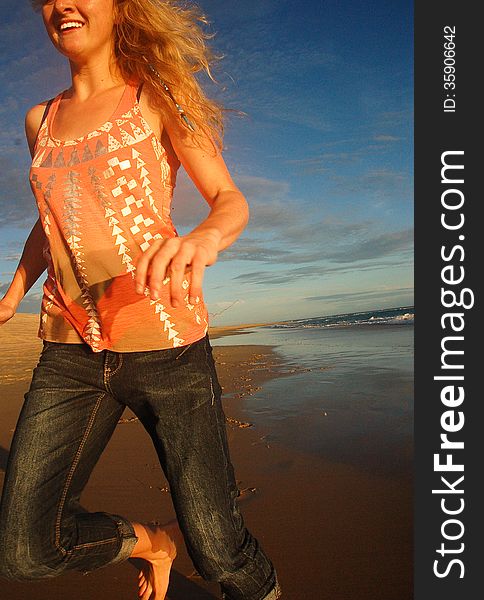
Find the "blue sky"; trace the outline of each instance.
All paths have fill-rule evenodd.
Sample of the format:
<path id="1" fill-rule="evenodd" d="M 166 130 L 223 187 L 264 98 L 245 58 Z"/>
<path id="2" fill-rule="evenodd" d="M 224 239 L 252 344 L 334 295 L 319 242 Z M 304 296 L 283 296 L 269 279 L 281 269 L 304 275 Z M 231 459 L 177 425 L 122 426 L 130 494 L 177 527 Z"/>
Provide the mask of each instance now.
<path id="1" fill-rule="evenodd" d="M 224 0 L 199 0 L 216 34 L 212 45 L 225 57 L 214 70 L 220 85 L 209 90 L 228 107 L 246 112 L 247 117 L 228 116 L 225 158 L 235 180 L 250 202 L 251 220 L 243 235 L 207 270 L 204 289 L 213 324 L 268 322 L 413 304 L 413 19 L 411 2 L 380 0 L 304 0 L 246 0 L 237 3 Z M 39 16 L 32 12 L 28 0 L 2 0 L 0 29 L 0 294 L 4 293 L 16 267 L 26 237 L 36 218 L 36 209 L 27 181 L 29 157 L 23 133 L 23 117 L 29 106 L 51 97 L 69 85 L 69 67 L 50 45 Z M 207 215 L 206 205 L 184 173 L 180 173 L 174 200 L 173 220 L 182 235 Z M 44 275 L 21 304 L 22 312 L 38 312 Z"/>

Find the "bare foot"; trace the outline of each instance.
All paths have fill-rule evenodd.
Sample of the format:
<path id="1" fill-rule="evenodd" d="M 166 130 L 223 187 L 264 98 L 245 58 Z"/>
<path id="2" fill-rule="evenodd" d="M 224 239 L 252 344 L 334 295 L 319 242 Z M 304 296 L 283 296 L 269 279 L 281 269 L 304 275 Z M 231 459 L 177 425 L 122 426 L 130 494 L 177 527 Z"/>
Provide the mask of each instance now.
<path id="1" fill-rule="evenodd" d="M 168 589 L 170 572 L 174 556 L 171 557 L 167 556 L 166 558 L 149 560 L 146 560 L 146 566 L 142 567 L 139 576 L 139 587 L 138 596 L 143 600 L 164 600 Z"/>
<path id="2" fill-rule="evenodd" d="M 177 525 L 163 526 L 133 523 L 138 540 L 131 557 L 143 559 L 143 565 L 139 574 L 139 588 L 138 595 L 141 600 L 164 600 L 168 589 L 171 566 L 176 556 L 176 548 L 174 539 L 179 531 Z"/>

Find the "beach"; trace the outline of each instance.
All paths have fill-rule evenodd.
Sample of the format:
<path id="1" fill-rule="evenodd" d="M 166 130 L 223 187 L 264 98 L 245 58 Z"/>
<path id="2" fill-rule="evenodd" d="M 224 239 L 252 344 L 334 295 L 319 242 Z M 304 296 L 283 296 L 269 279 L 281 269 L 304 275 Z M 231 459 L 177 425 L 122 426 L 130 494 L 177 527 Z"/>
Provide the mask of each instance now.
<path id="1" fill-rule="evenodd" d="M 254 325 L 212 328 L 210 334 L 223 395 L 230 449 L 239 488 L 241 509 L 248 528 L 256 536 L 276 566 L 285 600 L 410 600 L 412 596 L 412 525 L 413 395 L 412 360 L 413 325 L 378 325 L 324 329 L 287 329 Z M 169 491 L 149 438 L 141 425 L 127 409 L 81 497 L 84 508 L 121 514 L 132 520 L 167 522 L 174 517 Z M 38 316 L 18 314 L 0 330 L 0 484 L 18 413 L 41 347 L 37 334 Z M 56 579 L 33 582 L 1 582 L 0 598 L 14 600 L 98 600 L 134 600 L 137 596 L 135 567 L 128 562 L 86 574 L 72 573 Z M 167 597 L 171 600 L 199 600 L 221 597 L 218 585 L 199 578 L 184 548 L 179 548 Z"/>

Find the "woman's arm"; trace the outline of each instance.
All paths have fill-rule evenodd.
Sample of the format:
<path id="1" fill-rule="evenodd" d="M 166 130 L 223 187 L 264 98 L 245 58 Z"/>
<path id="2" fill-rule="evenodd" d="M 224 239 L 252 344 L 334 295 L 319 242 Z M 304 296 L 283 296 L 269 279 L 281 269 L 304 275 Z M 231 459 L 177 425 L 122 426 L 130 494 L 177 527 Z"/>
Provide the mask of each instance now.
<path id="1" fill-rule="evenodd" d="M 205 268 L 215 263 L 219 252 L 231 245 L 240 235 L 248 222 L 249 212 L 246 200 L 231 178 L 220 152 L 216 151 L 208 136 L 204 141 L 201 147 L 195 146 L 182 123 L 175 116 L 163 122 L 162 142 L 167 135 L 176 154 L 190 177 L 202 195 L 210 206 L 210 212 L 206 219 L 186 235 L 165 240 L 156 240 L 152 245 L 137 261 L 136 286 L 138 293 L 143 293 L 145 286 L 149 286 L 151 299 L 157 299 L 164 278 L 170 276 L 172 306 L 178 306 L 186 294 L 182 287 L 186 269 L 191 271 L 191 284 L 189 292 L 189 300 L 193 305 L 202 294 L 202 284 Z"/>
<path id="2" fill-rule="evenodd" d="M 47 266 L 42 252 L 45 241 L 45 235 L 41 223 L 37 220 L 30 233 L 25 244 L 22 256 L 10 286 L 0 303 L 0 325 L 9 320 L 15 313 L 19 304 L 25 295 L 38 279 Z"/>
<path id="3" fill-rule="evenodd" d="M 43 250 L 46 240 L 40 220 L 37 220 L 32 229 L 26 241 L 22 255 L 12 281 L 5 295 L 0 301 L 0 326 L 9 320 L 15 313 L 18 306 L 25 295 L 38 279 L 47 266 L 46 262 L 43 256 Z M 25 121 L 26 134 L 31 154 L 32 154 L 45 105 L 37 105 L 28 112 Z"/>

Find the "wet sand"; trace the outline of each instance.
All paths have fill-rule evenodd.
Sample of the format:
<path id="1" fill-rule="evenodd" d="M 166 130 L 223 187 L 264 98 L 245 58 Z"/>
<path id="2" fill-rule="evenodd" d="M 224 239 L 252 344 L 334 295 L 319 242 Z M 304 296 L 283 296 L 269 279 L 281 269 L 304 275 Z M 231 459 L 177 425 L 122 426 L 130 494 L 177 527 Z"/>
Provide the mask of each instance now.
<path id="1" fill-rule="evenodd" d="M 271 380 L 282 378 L 300 368 L 301 385 L 304 385 L 304 365 L 289 367 L 270 345 L 237 345 L 237 337 L 233 337 L 233 345 L 214 347 L 214 355 L 223 392 L 230 448 L 241 495 L 241 508 L 247 525 L 271 557 L 277 569 L 286 600 L 409 600 L 412 596 L 412 479 L 408 467 L 394 472 L 369 468 L 357 463 L 352 464 L 315 452 L 301 444 L 292 445 L 284 442 L 291 435 L 290 420 L 285 421 L 285 438 L 273 436 L 270 421 L 259 422 L 245 407 L 248 402 L 256 402 L 259 394 Z M 165 522 L 174 516 L 168 489 L 149 439 L 140 424 L 126 411 L 92 476 L 81 500 L 88 510 L 104 510 L 122 514 L 133 520 Z M 41 346 L 36 336 L 37 316 L 18 315 L 0 330 L 0 471 L 1 482 L 16 418 Z M 56 579 L 24 583 L 1 581 L 0 598 L 38 600 L 127 600 L 136 598 L 136 570 L 129 562 L 87 574 L 73 573 Z M 217 584 L 205 582 L 196 575 L 185 549 L 181 547 L 172 575 L 168 598 L 172 600 L 200 600 L 220 597 Z M 303 439 L 305 419 L 308 431 L 315 418 L 309 413 L 300 417 L 293 439 Z M 211 329 L 211 338 L 243 333 L 244 327 Z M 409 449 L 388 448 L 382 443 L 381 452 L 395 452 L 395 460 Z M 399 391 L 388 382 L 388 390 L 394 400 Z"/>

